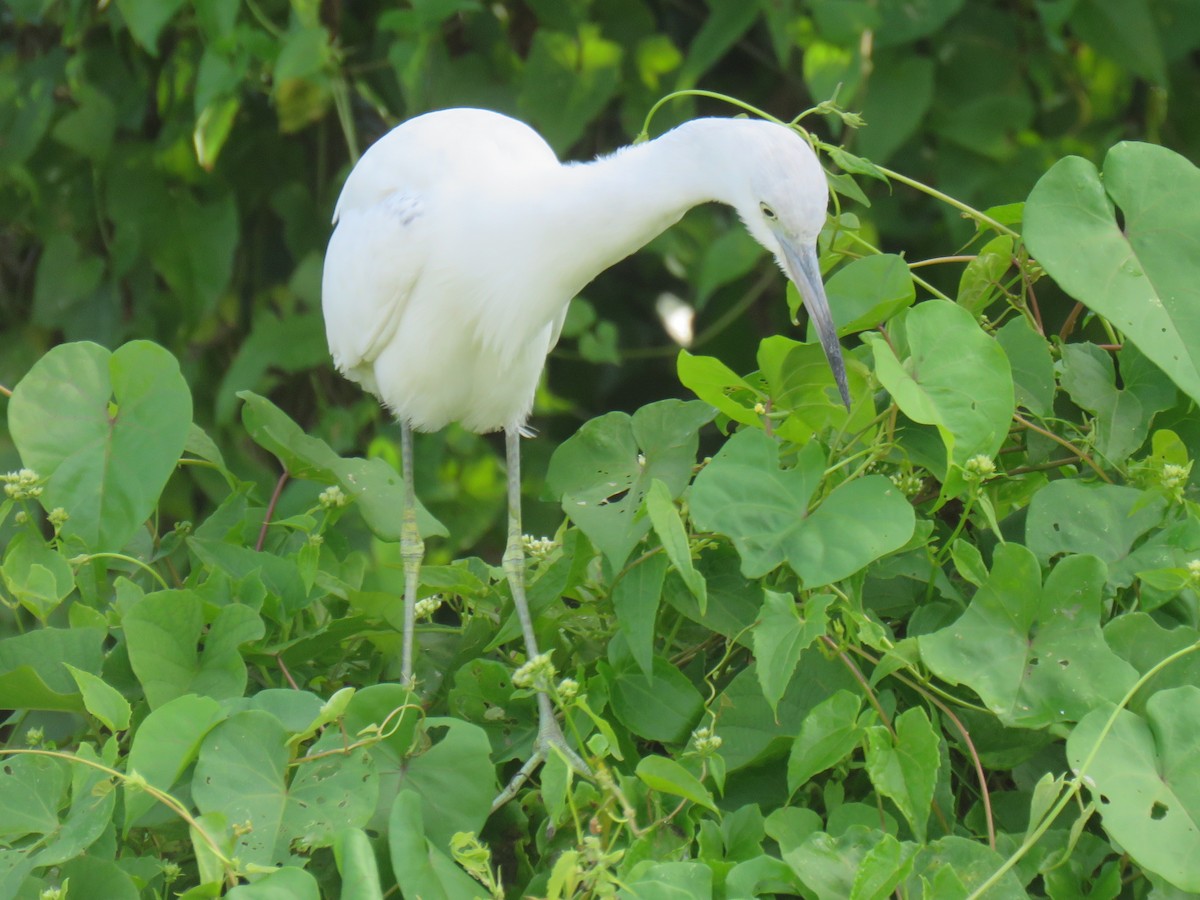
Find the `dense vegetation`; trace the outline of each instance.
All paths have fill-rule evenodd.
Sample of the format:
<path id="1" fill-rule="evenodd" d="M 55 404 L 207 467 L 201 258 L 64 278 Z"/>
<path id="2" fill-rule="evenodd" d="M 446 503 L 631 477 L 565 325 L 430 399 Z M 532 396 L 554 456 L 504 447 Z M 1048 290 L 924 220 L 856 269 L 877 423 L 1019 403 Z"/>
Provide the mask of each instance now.
<path id="1" fill-rule="evenodd" d="M 371 2 L 252 0 L 10 0 L 0 10 L 0 445 L 0 726 L 0 897 L 494 897 L 1171 898 L 1200 894 L 1200 538 L 1191 463 L 1200 449 L 1200 122 L 1200 3 L 1195 0 L 543 0 Z M 836 197 L 821 256 L 849 365 L 854 408 L 841 408 L 818 346 L 793 325 L 780 274 L 725 209 L 703 208 L 577 298 L 534 414 L 541 437 L 524 443 L 530 598 L 551 666 L 513 685 L 524 660 L 499 559 L 504 483 L 496 442 L 455 429 L 418 441 L 416 474 L 432 563 L 423 570 L 417 697 L 397 686 L 400 609 L 398 432 L 372 400 L 331 372 L 321 323 L 319 280 L 332 203 L 354 157 L 396 121 L 434 107 L 478 104 L 533 123 L 564 156 L 584 158 L 634 140 L 659 97 L 689 88 L 726 93 L 809 130 L 822 146 Z M 531 750 L 537 687 L 551 691 L 595 773 L 584 778 L 554 758 L 496 814 L 491 799 Z M 666 335 L 654 299 L 665 293 L 695 309 L 695 340 L 683 351 Z M 736 112 L 715 97 L 688 95 L 656 109 L 652 134 L 694 115 Z"/>

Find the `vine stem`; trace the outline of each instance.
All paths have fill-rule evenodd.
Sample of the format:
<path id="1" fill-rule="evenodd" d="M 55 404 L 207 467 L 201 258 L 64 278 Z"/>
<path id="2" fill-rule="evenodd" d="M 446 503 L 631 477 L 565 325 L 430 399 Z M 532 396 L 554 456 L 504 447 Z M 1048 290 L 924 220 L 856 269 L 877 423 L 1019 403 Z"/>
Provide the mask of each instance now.
<path id="1" fill-rule="evenodd" d="M 895 678 L 903 684 L 918 693 L 950 719 L 961 734 L 966 745 L 979 783 L 990 849 L 996 850 L 996 841 L 994 819 L 986 777 L 981 760 L 966 727 L 948 705 L 933 694 L 932 690 L 897 672 L 890 672 L 889 676 Z M 874 664 L 878 664 L 880 660 L 861 648 L 851 647 L 853 651 Z"/>
<path id="2" fill-rule="evenodd" d="M 1133 684 L 1112 711 L 1087 755 L 1082 761 L 1067 789 L 1052 808 L 1046 813 L 1036 827 L 1028 833 L 1022 843 L 991 876 L 968 896 L 966 900 L 978 900 L 1021 860 L 1042 837 L 1066 807 L 1080 792 L 1084 784 L 1087 771 L 1093 762 L 1101 746 L 1115 725 L 1118 717 L 1138 691 L 1156 675 L 1172 663 L 1200 649 L 1200 640 L 1171 654 L 1152 667 Z"/>
<path id="3" fill-rule="evenodd" d="M 97 762 L 60 751 L 17 748 L 0 748 L 0 755 L 28 755 L 55 758 L 71 763 L 84 765 L 102 772 L 112 778 L 124 783 L 126 790 L 135 787 L 144 791 L 166 806 L 187 822 L 194 832 L 198 833 L 226 870 L 227 879 L 232 883 L 237 870 L 232 860 L 226 857 L 211 835 L 183 805 L 174 797 L 142 780 L 135 784 L 130 775 Z"/>
<path id="4" fill-rule="evenodd" d="M 1081 450 L 1073 445 L 1068 441 L 1026 419 L 1018 413 L 1014 412 L 1013 417 L 1019 424 L 1051 440 L 1070 451 L 1091 468 L 1106 483 L 1112 484 L 1112 479 L 1099 467 L 1097 463 Z"/>
<path id="5" fill-rule="evenodd" d="M 289 478 L 289 474 L 286 469 L 280 475 L 268 505 L 260 532 L 255 547 L 255 552 L 261 552 L 264 545 L 270 524 L 283 489 Z"/>
<path id="6" fill-rule="evenodd" d="M 980 211 L 926 184 L 879 165 L 872 163 L 878 171 L 890 178 L 926 194 L 957 209 L 976 221 L 989 227 L 998 232 L 1019 240 L 1020 234 Z"/>
<path id="7" fill-rule="evenodd" d="M 153 567 L 141 560 L 124 554 L 113 552 L 98 552 L 72 558 L 71 563 L 77 562 L 81 565 L 96 559 L 108 558 L 126 562 L 139 567 L 155 578 L 164 590 L 169 590 L 170 586 L 160 574 Z"/>

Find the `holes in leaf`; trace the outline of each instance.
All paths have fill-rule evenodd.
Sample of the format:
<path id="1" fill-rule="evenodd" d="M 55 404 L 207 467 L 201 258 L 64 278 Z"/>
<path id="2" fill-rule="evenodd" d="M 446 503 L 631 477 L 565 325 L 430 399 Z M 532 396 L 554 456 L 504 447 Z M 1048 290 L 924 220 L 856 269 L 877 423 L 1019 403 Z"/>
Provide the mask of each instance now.
<path id="1" fill-rule="evenodd" d="M 597 505 L 600 506 L 605 506 L 619 502 L 627 496 L 629 492 L 629 488 L 623 488 L 608 496 L 600 500 Z"/>
<path id="2" fill-rule="evenodd" d="M 1167 814 L 1169 807 L 1158 800 L 1153 802 L 1150 812 L 1150 818 L 1153 820 L 1158 821 L 1164 818 Z"/>
<path id="3" fill-rule="evenodd" d="M 1070 665 L 1070 660 L 1065 658 L 1058 660 L 1058 663 L 1061 668 L 1064 669 L 1068 668 Z"/>

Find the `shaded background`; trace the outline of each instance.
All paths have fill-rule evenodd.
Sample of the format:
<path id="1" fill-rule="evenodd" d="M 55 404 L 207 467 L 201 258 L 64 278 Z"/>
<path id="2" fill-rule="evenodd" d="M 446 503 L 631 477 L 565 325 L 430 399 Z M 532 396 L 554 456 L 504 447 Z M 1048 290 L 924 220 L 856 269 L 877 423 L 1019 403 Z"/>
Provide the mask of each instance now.
<path id="1" fill-rule="evenodd" d="M 10 388 L 45 350 L 63 340 L 93 340 L 111 348 L 133 338 L 152 338 L 179 356 L 195 397 L 197 421 L 217 439 L 234 469 L 269 486 L 277 471 L 241 434 L 235 392 L 246 387 L 267 395 L 340 452 L 397 456 L 397 431 L 368 396 L 334 374 L 325 349 L 319 294 L 321 260 L 337 193 L 356 154 L 397 122 L 426 110 L 459 105 L 485 106 L 518 116 L 538 128 L 564 158 L 585 159 L 630 142 L 654 101 L 669 91 L 695 87 L 731 94 L 786 119 L 831 96 L 865 116 L 868 128 L 843 132 L 836 118 L 806 120 L 821 136 L 982 208 L 1020 201 L 1051 162 L 1070 152 L 1099 162 L 1110 145 L 1127 138 L 1157 142 L 1200 160 L 1200 0 L 501 0 L 422 0 L 413 3 L 282 0 L 10 0 L 0 7 L 0 384 Z M 575 305 L 532 420 L 542 437 L 525 445 L 527 492 L 534 498 L 554 445 L 592 415 L 684 393 L 674 374 L 675 345 L 654 310 L 657 296 L 670 292 L 697 310 L 698 347 L 741 372 L 752 370 L 758 338 L 787 329 L 782 278 L 725 209 L 705 208 L 588 287 Z M 420 491 L 454 536 L 435 550 L 450 557 L 481 542 L 492 552 L 504 489 L 495 440 L 452 429 L 418 442 Z M 881 248 L 918 261 L 967 243 L 967 224 L 904 187 L 868 182 L 871 208 L 853 207 Z M 688 99 L 665 106 L 652 122 L 652 134 L 697 114 L 734 114 L 721 103 Z M 176 484 L 164 507 L 181 520 L 210 505 L 200 488 Z M 526 504 L 528 531 L 552 532 L 561 517 L 552 505 Z M 922 275 L 952 289 L 961 266 L 924 268 Z M 1039 295 L 1049 329 L 1070 308 Z M 18 465 L 8 434 L 0 430 L 0 469 Z M 284 510 L 311 502 L 307 494 L 284 497 Z"/>

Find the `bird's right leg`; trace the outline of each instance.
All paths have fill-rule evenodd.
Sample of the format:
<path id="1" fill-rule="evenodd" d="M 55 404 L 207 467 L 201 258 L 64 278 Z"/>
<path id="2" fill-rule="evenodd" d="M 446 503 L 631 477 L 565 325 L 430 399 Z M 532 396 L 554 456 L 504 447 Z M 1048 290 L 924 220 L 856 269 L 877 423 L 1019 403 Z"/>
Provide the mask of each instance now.
<path id="1" fill-rule="evenodd" d="M 514 605 L 522 630 L 528 661 L 532 662 L 540 656 L 525 592 L 525 554 L 522 540 L 519 429 L 509 427 L 506 431 L 506 455 L 508 490 L 508 538 L 503 561 L 503 568 L 510 586 Z M 554 707 L 549 694 L 542 690 L 536 690 L 539 715 L 539 724 L 534 753 L 493 802 L 494 811 L 514 796 L 520 787 L 553 748 L 561 752 L 571 767 L 585 774 L 591 773 L 589 767 L 569 745 L 556 719 Z"/>
<path id="2" fill-rule="evenodd" d="M 401 556 L 405 578 L 404 615 L 402 645 L 402 686 L 409 690 L 415 689 L 413 677 L 413 654 L 416 596 L 419 584 L 419 575 L 424 553 L 424 545 L 417 524 L 413 461 L 412 430 L 408 423 L 401 422 L 402 463 L 405 494 L 405 503 L 401 533 Z"/>

